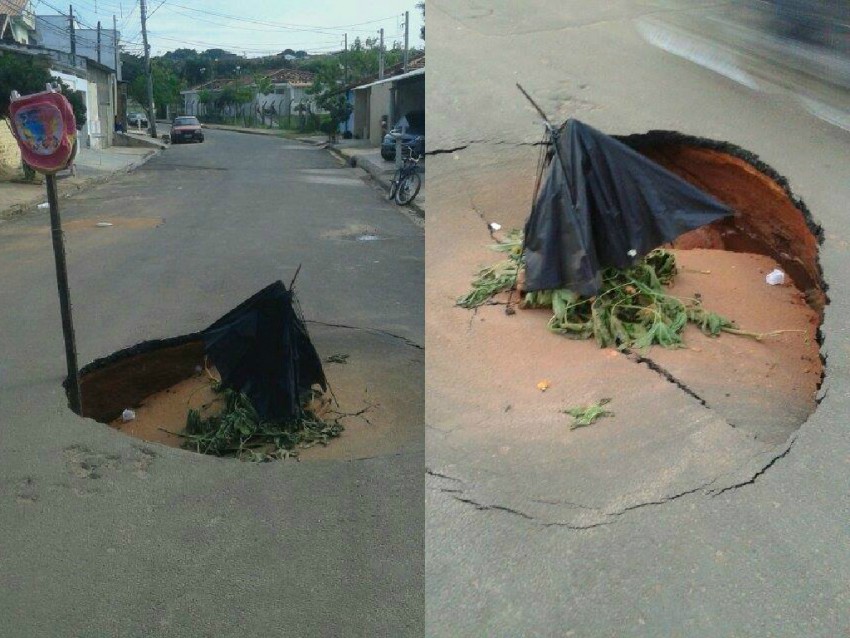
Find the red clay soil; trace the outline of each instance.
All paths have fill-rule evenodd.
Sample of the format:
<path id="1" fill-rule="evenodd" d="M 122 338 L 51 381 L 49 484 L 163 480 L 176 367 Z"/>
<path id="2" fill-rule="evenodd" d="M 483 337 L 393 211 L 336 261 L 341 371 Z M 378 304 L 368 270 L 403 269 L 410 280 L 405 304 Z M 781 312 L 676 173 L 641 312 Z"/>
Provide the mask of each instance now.
<path id="1" fill-rule="evenodd" d="M 85 374 L 81 378 L 83 415 L 104 423 L 108 423 L 119 417 L 125 408 L 139 405 L 144 398 L 164 390 L 194 375 L 197 368 L 203 365 L 204 355 L 204 344 L 199 340 L 161 348 L 129 356 Z"/>
<path id="2" fill-rule="evenodd" d="M 124 407 L 133 407 L 137 418 L 125 423 L 120 416 L 109 423 L 109 425 L 127 435 L 146 441 L 159 443 L 173 447 L 181 447 L 185 439 L 175 434 L 182 431 L 185 426 L 187 414 L 190 408 L 199 410 L 204 418 L 220 412 L 223 396 L 214 392 L 209 378 L 205 372 L 201 372 L 184 379 L 162 391 L 154 393 L 138 402 L 130 404 Z"/>
<path id="3" fill-rule="evenodd" d="M 207 372 L 202 370 L 204 359 L 202 342 L 194 341 L 175 346 L 164 347 L 116 361 L 84 376 L 82 381 L 85 414 L 132 437 L 173 447 L 181 447 L 185 440 L 176 434 L 182 432 L 189 408 L 198 409 L 204 417 L 216 414 L 222 409 L 222 397 L 214 392 Z M 326 445 L 297 450 L 300 460 L 355 459 L 393 453 L 422 439 L 421 421 L 411 417 L 410 389 L 398 379 L 409 380 L 412 386 L 421 378 L 423 365 L 421 355 L 411 356 L 403 345 L 382 341 L 355 347 L 331 341 L 331 345 L 347 348 L 351 355 L 346 364 L 325 364 L 325 373 L 340 406 L 332 405 L 328 396 L 318 414 L 326 419 L 338 418 L 345 428 L 342 435 Z M 136 418 L 125 423 L 120 415 L 125 408 L 134 409 Z M 404 349 L 405 355 L 401 357 L 397 349 Z M 209 373 L 217 377 L 214 367 Z"/>
<path id="4" fill-rule="evenodd" d="M 675 250 L 680 270 L 669 292 L 683 298 L 700 294 L 704 307 L 734 320 L 740 329 L 760 333 L 782 330 L 792 331 L 758 340 L 725 333 L 717 338 L 707 337 L 691 325 L 684 331 L 687 348 L 672 350 L 654 347 L 645 356 L 663 368 L 705 401 L 706 405 L 721 415 L 732 425 L 750 433 L 765 443 L 780 443 L 803 423 L 816 407 L 815 397 L 823 372 L 816 332 L 820 322 L 818 313 L 806 303 L 805 295 L 790 282 L 779 286 L 767 285 L 765 275 L 778 266 L 770 257 L 719 250 Z"/>
<path id="5" fill-rule="evenodd" d="M 673 245 L 678 248 L 711 248 L 771 256 L 793 280 L 797 287 L 804 292 L 809 303 L 820 312 L 826 304 L 817 263 L 818 245 L 803 216 L 784 191 L 775 181 L 745 161 L 726 153 L 715 150 L 684 145 L 666 145 L 640 149 L 643 154 L 727 204 L 735 211 L 734 217 L 719 221 L 681 236 Z"/>

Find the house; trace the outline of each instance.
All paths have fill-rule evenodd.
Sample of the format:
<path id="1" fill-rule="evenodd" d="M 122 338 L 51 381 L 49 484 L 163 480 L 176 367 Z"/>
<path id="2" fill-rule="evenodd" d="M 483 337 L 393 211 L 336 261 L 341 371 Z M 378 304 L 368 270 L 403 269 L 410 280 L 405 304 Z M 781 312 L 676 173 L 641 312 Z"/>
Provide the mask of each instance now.
<path id="1" fill-rule="evenodd" d="M 361 139 L 368 139 L 372 145 L 378 146 L 389 129 L 407 113 L 414 111 L 425 112 L 425 59 L 424 55 L 410 62 L 405 73 L 399 64 L 387 70 L 388 77 L 362 84 L 353 88 L 353 110 L 351 127 L 354 137 Z"/>
<path id="2" fill-rule="evenodd" d="M 73 39 L 75 54 L 107 67 L 116 73 L 118 81 L 122 80 L 120 56 L 116 56 L 116 47 L 120 48 L 120 32 L 110 29 L 95 29 L 83 28 L 74 20 Z M 41 15 L 35 16 L 35 44 L 44 48 L 70 54 L 72 50 L 71 29 L 71 18 L 66 15 Z"/>
<path id="3" fill-rule="evenodd" d="M 31 0 L 4 0 L 0 5 L 0 41 L 5 43 L 30 44 L 35 43 L 35 17 L 31 9 Z"/>
<path id="4" fill-rule="evenodd" d="M 78 137 L 81 146 L 88 148 L 105 148 L 113 144 L 117 82 L 114 69 L 82 56 L 32 45 L 23 45 L 0 42 L 0 55 L 40 55 L 48 57 L 50 73 L 63 81 L 74 91 L 79 91 L 84 94 L 87 114 L 87 122 L 79 132 Z"/>
<path id="5" fill-rule="evenodd" d="M 231 106 L 225 109 L 225 114 L 229 116 L 253 114 L 283 116 L 290 116 L 297 111 L 297 105 L 303 104 L 313 113 L 321 112 L 315 106 L 315 98 L 306 92 L 313 83 L 314 75 L 310 72 L 293 69 L 281 69 L 266 75 L 272 84 L 272 92 L 267 94 L 257 94 L 252 102 L 239 106 Z M 184 113 L 188 115 L 204 116 L 212 113 L 213 105 L 201 102 L 202 92 L 208 92 L 213 100 L 226 87 L 251 87 L 255 85 L 253 77 L 243 76 L 238 78 L 228 78 L 211 81 L 181 92 L 184 99 Z"/>

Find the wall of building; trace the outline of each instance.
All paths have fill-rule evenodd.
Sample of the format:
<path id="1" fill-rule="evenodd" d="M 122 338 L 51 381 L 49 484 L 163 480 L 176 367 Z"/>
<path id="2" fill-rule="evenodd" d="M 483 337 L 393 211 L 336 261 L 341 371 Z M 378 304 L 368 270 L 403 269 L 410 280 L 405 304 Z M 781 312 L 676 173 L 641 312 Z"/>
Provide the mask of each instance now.
<path id="1" fill-rule="evenodd" d="M 396 83 L 396 107 L 394 110 L 394 119 L 397 121 L 405 114 L 412 111 L 425 111 L 425 88 L 424 75 Z"/>
<path id="2" fill-rule="evenodd" d="M 97 29 L 81 29 L 76 32 L 77 45 L 76 50 L 77 55 L 83 56 L 100 63 L 113 70 L 115 66 L 115 32 L 111 29 L 102 29 L 101 34 L 100 59 L 98 59 L 97 50 Z"/>
<path id="3" fill-rule="evenodd" d="M 37 44 L 45 48 L 70 53 L 71 49 L 71 42 L 69 30 L 70 21 L 67 16 L 48 15 L 44 16 L 36 16 L 35 25 L 35 40 Z M 83 29 L 75 27 L 76 55 L 86 57 L 97 62 L 97 29 Z M 115 71 L 115 46 L 116 38 L 120 43 L 120 33 L 106 28 L 101 30 L 100 63 Z M 118 79 L 121 79 L 119 62 Z"/>
<path id="4" fill-rule="evenodd" d="M 9 179 L 22 176 L 21 163 L 22 160 L 20 150 L 14 137 L 11 132 L 8 120 L 4 119 L 0 124 L 0 179 Z"/>
<path id="5" fill-rule="evenodd" d="M 369 139 L 370 108 L 369 107 L 371 89 L 367 88 L 353 91 L 354 97 L 353 126 L 352 130 L 354 137 L 358 139 Z"/>
<path id="6" fill-rule="evenodd" d="M 53 49 L 66 52 L 70 52 L 69 25 L 69 18 L 65 16 L 54 15 L 36 16 L 36 43 L 44 48 Z"/>
<path id="7" fill-rule="evenodd" d="M 369 139 L 372 145 L 379 146 L 386 132 L 381 126 L 381 122 L 382 118 L 386 117 L 388 122 L 387 131 L 392 127 L 389 124 L 389 118 L 391 114 L 391 82 L 386 82 L 381 84 L 377 84 L 371 87 L 370 104 L 370 121 L 369 126 L 370 132 Z"/>

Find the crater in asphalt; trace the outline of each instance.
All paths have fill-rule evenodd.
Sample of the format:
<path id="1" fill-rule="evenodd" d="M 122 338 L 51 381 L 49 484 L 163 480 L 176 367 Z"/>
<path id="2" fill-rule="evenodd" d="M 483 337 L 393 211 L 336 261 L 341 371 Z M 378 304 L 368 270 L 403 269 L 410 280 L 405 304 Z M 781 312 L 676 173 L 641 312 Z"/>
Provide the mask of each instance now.
<path id="1" fill-rule="evenodd" d="M 791 192 L 787 179 L 750 152 L 731 144 L 664 131 L 654 131 L 620 138 L 625 143 L 730 206 L 735 215 L 680 236 L 673 244 L 674 249 L 699 252 L 687 258 L 699 269 L 715 272 L 712 277 L 706 277 L 703 292 L 714 296 L 717 310 L 734 319 L 745 313 L 741 306 L 758 306 L 745 311 L 749 321 L 773 322 L 777 327 L 800 323 L 808 328 L 801 339 L 788 337 L 771 362 L 764 353 L 768 345 L 742 342 L 733 354 L 741 363 L 727 360 L 729 379 L 717 368 L 722 383 L 697 378 L 694 389 L 686 382 L 680 386 L 723 415 L 732 426 L 739 427 L 766 442 L 781 443 L 809 417 L 816 407 L 814 397 L 824 378 L 824 361 L 819 349 L 824 308 L 828 301 L 818 251 L 824 233 L 804 203 Z M 679 382 L 679 374 L 666 368 L 668 364 L 679 368 L 689 355 L 676 356 L 657 348 L 646 359 L 655 369 Z M 765 274 L 777 266 L 787 275 L 786 288 L 792 291 L 779 306 L 769 303 L 785 291 L 769 289 Z M 750 362 L 764 358 L 770 369 L 762 374 Z M 673 287 L 678 294 L 691 295 L 680 280 Z M 733 259 L 728 253 L 749 254 L 750 260 Z M 747 275 L 756 269 L 760 275 L 747 285 Z M 738 387 L 720 393 L 720 386 L 734 384 Z M 723 262 L 733 266 L 723 275 Z M 756 396 L 762 395 L 761 408 Z"/>
<path id="2" fill-rule="evenodd" d="M 298 450 L 299 459 L 356 459 L 392 454 L 421 440 L 421 387 L 424 364 L 422 351 L 389 334 L 322 324 L 311 330 L 318 349 L 331 355 L 324 358 L 324 369 L 332 391 L 316 411 L 327 420 L 338 418 L 345 429 L 339 437 L 331 439 L 326 447 L 318 446 Z M 188 409 L 198 409 L 203 416 L 215 414 L 221 409 L 222 396 L 214 391 L 204 354 L 204 344 L 198 335 L 188 335 L 160 341 L 142 343 L 93 362 L 81 370 L 83 415 L 132 437 L 177 448 L 186 440 L 179 435 L 185 426 Z M 121 418 L 125 409 L 133 410 L 135 418 L 126 422 Z"/>
<path id="3" fill-rule="evenodd" d="M 429 370 L 429 432 L 438 453 L 431 453 L 431 470 L 448 478 L 430 479 L 435 487 L 478 509 L 501 511 L 543 524 L 583 528 L 609 523 L 622 513 L 641 507 L 659 505 L 690 494 L 714 495 L 753 482 L 789 452 L 795 432 L 817 408 L 818 389 L 824 375 L 820 328 L 828 296 L 818 257 L 822 231 L 803 202 L 791 192 L 787 180 L 753 154 L 731 144 L 663 131 L 619 139 L 726 203 L 735 211 L 734 217 L 681 237 L 673 246 L 681 269 L 671 293 L 680 297 L 701 296 L 705 307 L 731 318 L 743 329 L 759 332 L 788 329 L 786 333 L 760 341 L 732 335 L 709 339 L 692 326 L 686 327 L 685 348 L 670 350 L 656 347 L 643 354 L 599 349 L 593 342 L 567 340 L 544 329 L 550 312 L 529 310 L 506 316 L 501 306 L 482 307 L 475 313 L 435 310 L 427 328 L 435 335 Z M 467 155 L 447 169 L 444 200 L 451 207 L 455 173 L 464 176 L 475 215 L 448 212 L 445 218 L 479 226 L 481 205 L 500 211 L 499 222 L 519 228 L 528 205 L 517 180 L 528 178 L 506 162 L 484 178 L 469 179 L 480 159 Z M 563 409 L 587 405 L 608 396 L 615 416 L 572 432 Z M 786 286 L 768 286 L 765 275 L 777 266 L 787 273 Z M 541 379 L 548 381 L 545 394 L 537 388 Z M 451 254 L 447 250 L 445 272 L 450 272 Z"/>
<path id="4" fill-rule="evenodd" d="M 796 287 L 804 293 L 809 304 L 821 314 L 827 302 L 826 288 L 819 262 L 819 246 L 823 239 L 823 230 L 814 220 L 805 204 L 793 194 L 786 178 L 760 160 L 758 156 L 733 144 L 685 135 L 670 131 L 652 131 L 646 134 L 619 137 L 620 140 L 730 206 L 736 215 L 681 236 L 674 245 L 677 249 L 705 248 L 764 255 L 774 259 L 790 277 Z"/>

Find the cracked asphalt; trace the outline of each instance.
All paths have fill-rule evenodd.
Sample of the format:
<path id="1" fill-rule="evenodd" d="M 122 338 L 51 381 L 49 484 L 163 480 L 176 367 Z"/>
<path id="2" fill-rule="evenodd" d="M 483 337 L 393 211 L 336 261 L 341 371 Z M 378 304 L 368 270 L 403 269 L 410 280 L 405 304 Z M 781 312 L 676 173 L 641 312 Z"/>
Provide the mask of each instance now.
<path id="1" fill-rule="evenodd" d="M 429 206 L 427 220 L 426 349 L 426 633 L 430 636 L 838 636 L 850 632 L 850 461 L 847 323 L 848 261 L 847 202 L 850 195 L 850 134 L 810 115 L 795 93 L 760 78 L 756 90 L 650 45 L 640 34 L 638 22 L 709 10 L 686 1 L 585 3 L 542 0 L 526 3 L 433 0 L 428 5 Z M 525 313 L 516 314 L 507 329 L 501 307 L 484 307 L 474 314 L 451 307 L 476 269 L 493 260 L 485 222 L 497 221 L 507 228 L 523 223 L 532 191 L 541 130 L 539 119 L 513 86 L 519 80 L 556 122 L 571 115 L 614 135 L 665 129 L 731 142 L 754 152 L 786 178 L 826 231 L 820 257 L 831 300 L 823 324 L 826 377 L 816 412 L 782 444 L 768 446 L 734 427 L 668 377 L 619 355 L 607 358 L 591 344 L 571 344 L 562 366 L 544 370 L 535 364 L 561 345 Z M 617 393 L 616 420 L 554 439 L 558 387 L 587 399 Z M 553 380 L 544 396 L 533 387 L 541 377 Z M 516 333 L 536 335 L 522 342 Z"/>
<path id="2" fill-rule="evenodd" d="M 42 211 L 0 224 L 0 595 L 0 636 L 341 636 L 421 636 L 423 632 L 423 437 L 404 438 L 395 449 L 348 459 L 256 464 L 213 458 L 132 439 L 69 411 L 61 385 L 65 366 L 47 214 Z M 344 166 L 323 149 L 273 138 L 210 130 L 204 144 L 172 146 L 138 170 L 61 201 L 80 363 L 84 364 L 144 340 L 176 336 L 200 330 L 264 286 L 279 278 L 287 282 L 302 264 L 296 288 L 319 356 L 345 352 L 365 370 L 362 387 L 346 389 L 402 416 L 404 429 L 421 431 L 423 416 L 423 230 L 382 197 L 359 170 Z M 380 239 L 359 242 L 363 228 Z M 112 228 L 96 228 L 98 221 L 113 222 Z"/>

